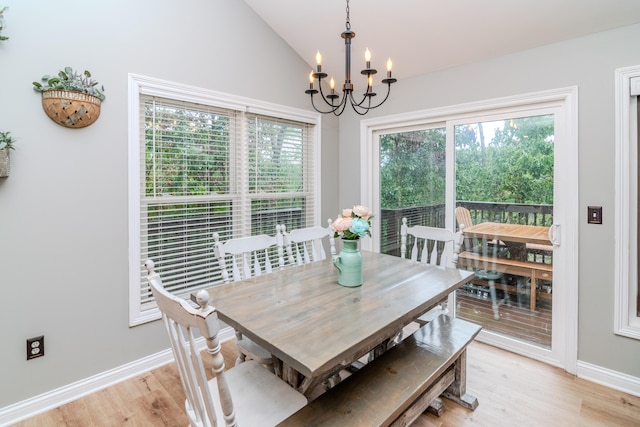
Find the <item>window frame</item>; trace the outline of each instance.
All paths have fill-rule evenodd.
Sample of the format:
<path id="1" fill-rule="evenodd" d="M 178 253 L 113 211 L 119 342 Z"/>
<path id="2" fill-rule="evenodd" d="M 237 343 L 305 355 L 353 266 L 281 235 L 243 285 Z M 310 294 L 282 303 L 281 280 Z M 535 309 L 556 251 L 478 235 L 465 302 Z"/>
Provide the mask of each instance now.
<path id="1" fill-rule="evenodd" d="M 615 232 L 615 281 L 614 334 L 640 340 L 640 318 L 638 314 L 638 269 L 639 265 L 638 254 L 638 205 L 640 194 L 638 187 L 638 170 L 639 166 L 638 153 L 638 100 L 640 93 L 640 65 L 615 69 L 615 121 L 616 125 L 615 148 L 615 205 L 616 209 Z"/>
<path id="2" fill-rule="evenodd" d="M 128 161 L 129 273 L 129 327 L 135 326 L 159 319 L 161 315 L 156 305 L 143 308 L 140 293 L 140 272 L 142 267 L 141 252 L 141 220 L 140 181 L 143 173 L 140 162 L 141 149 L 140 119 L 141 95 L 147 95 L 179 101 L 227 109 L 246 114 L 269 116 L 277 119 L 297 121 L 311 125 L 309 153 L 311 157 L 313 181 L 310 191 L 313 195 L 312 221 L 319 224 L 321 208 L 320 202 L 321 190 L 320 176 L 321 166 L 320 156 L 321 126 L 321 117 L 318 113 L 223 93 L 202 88 L 135 74 L 128 74 Z"/>

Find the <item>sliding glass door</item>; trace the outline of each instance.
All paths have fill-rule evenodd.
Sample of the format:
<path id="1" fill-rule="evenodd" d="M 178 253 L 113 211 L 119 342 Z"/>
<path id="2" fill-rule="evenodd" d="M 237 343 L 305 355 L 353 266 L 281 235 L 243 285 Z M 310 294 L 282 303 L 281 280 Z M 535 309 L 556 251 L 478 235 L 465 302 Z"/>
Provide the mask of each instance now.
<path id="1" fill-rule="evenodd" d="M 571 131 L 576 117 L 572 114 L 574 90 L 541 96 L 542 102 L 515 102 L 507 108 L 502 100 L 496 102 L 498 109 L 487 101 L 487 109 L 477 105 L 462 113 L 460 108 L 452 107 L 450 114 L 443 110 L 425 114 L 421 121 L 413 114 L 394 123 L 382 119 L 365 121 L 363 127 L 369 134 L 361 144 L 365 159 L 371 159 L 370 167 L 363 161 L 364 200 L 378 213 L 371 248 L 392 255 L 400 256 L 400 227 L 404 217 L 409 225 L 421 225 L 458 230 L 462 227 L 465 237 L 457 266 L 474 272 L 474 279 L 457 293 L 450 309 L 455 315 L 483 325 L 480 340 L 565 368 L 575 373 L 575 324 L 577 320 L 576 283 L 577 260 L 574 256 L 577 232 L 572 209 L 577 202 L 574 191 L 569 191 L 578 178 L 573 156 L 577 155 L 577 139 Z M 557 173 L 559 161 L 563 164 L 563 174 Z"/>

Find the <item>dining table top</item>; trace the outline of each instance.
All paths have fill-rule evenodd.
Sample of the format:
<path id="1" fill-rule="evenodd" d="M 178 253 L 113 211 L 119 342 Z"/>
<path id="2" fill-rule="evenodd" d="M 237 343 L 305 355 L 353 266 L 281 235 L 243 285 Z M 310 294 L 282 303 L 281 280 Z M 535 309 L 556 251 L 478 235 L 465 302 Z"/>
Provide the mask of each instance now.
<path id="1" fill-rule="evenodd" d="M 503 241 L 522 243 L 531 243 L 543 245 L 550 245 L 549 232 L 549 227 L 516 224 L 489 222 L 483 222 L 463 229 L 463 233 L 466 237 L 495 239 Z"/>
<path id="2" fill-rule="evenodd" d="M 337 272 L 330 259 L 283 269 L 258 276 L 209 288 L 211 303 L 216 309 L 221 320 L 265 348 L 281 361 L 307 378 L 321 377 L 335 371 L 335 366 L 347 366 L 383 342 L 392 338 L 404 327 L 435 306 L 452 292 L 473 278 L 473 272 L 422 264 L 394 256 L 362 251 L 363 263 L 363 285 L 356 287 L 345 287 L 337 284 Z"/>

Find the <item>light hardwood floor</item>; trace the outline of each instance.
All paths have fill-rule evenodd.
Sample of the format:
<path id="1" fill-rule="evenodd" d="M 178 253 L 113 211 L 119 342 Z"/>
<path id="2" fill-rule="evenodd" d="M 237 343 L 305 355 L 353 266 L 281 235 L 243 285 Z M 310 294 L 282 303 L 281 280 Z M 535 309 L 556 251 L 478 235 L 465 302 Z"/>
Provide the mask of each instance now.
<path id="1" fill-rule="evenodd" d="M 467 391 L 478 398 L 479 406 L 473 413 L 445 399 L 446 413 L 440 418 L 425 413 L 414 423 L 414 427 L 521 426 L 575 426 L 585 427 L 640 426 L 640 398 L 604 387 L 572 376 L 559 369 L 474 341 L 468 349 L 468 380 Z M 174 364 L 168 365 L 16 424 L 20 427 L 67 426 L 188 426 L 188 421 L 183 411 L 184 394 Z M 227 366 L 233 366 L 236 354 L 234 342 L 230 341 L 223 344 L 223 352 Z"/>

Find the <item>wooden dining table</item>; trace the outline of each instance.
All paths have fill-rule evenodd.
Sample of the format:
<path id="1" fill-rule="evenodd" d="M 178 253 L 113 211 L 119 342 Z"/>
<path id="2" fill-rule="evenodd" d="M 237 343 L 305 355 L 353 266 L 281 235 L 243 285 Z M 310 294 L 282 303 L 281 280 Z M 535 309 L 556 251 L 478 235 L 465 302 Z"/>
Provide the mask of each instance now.
<path id="1" fill-rule="evenodd" d="M 382 352 L 394 337 L 407 325 L 435 306 L 452 292 L 473 278 L 473 272 L 427 265 L 393 256 L 363 250 L 363 285 L 356 287 L 345 287 L 337 284 L 337 272 L 330 259 L 283 269 L 267 274 L 209 288 L 209 294 L 221 320 L 268 350 L 274 356 L 275 373 L 308 397 L 315 387 L 336 374 L 370 352 Z"/>
<path id="2" fill-rule="evenodd" d="M 477 238 L 487 240 L 497 240 L 502 242 L 509 247 L 512 256 L 512 258 L 522 261 L 526 261 L 526 253 L 522 253 L 522 249 L 512 249 L 515 248 L 525 248 L 527 244 L 546 245 L 551 245 L 549 237 L 549 227 L 517 224 L 485 222 L 463 228 L 463 233 L 465 237 Z"/>
<path id="3" fill-rule="evenodd" d="M 474 265 L 492 265 L 492 269 L 509 274 L 531 278 L 530 295 L 530 310 L 534 311 L 536 307 L 536 283 L 538 279 L 552 280 L 552 265 L 545 263 L 532 262 L 527 259 L 528 249 L 532 247 L 546 251 L 553 251 L 549 235 L 549 227 L 505 223 L 486 222 L 463 228 L 464 237 L 481 239 L 483 248 L 481 253 L 462 252 L 459 256 L 460 265 L 466 265 L 470 267 Z M 498 242 L 508 248 L 509 258 L 498 258 L 487 256 L 489 252 L 487 246 L 489 241 Z"/>

